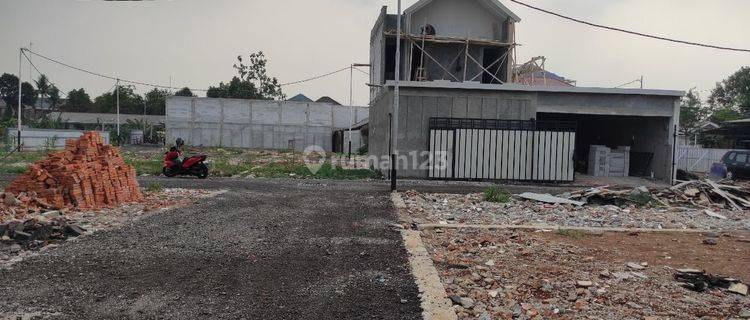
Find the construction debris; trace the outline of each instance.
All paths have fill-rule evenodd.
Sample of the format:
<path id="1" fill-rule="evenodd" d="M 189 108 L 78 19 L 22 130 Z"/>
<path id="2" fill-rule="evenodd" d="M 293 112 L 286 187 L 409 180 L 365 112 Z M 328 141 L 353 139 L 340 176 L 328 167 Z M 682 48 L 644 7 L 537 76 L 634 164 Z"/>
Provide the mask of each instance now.
<path id="1" fill-rule="evenodd" d="M 567 198 L 593 204 L 601 204 L 626 205 L 630 203 L 638 205 L 651 205 L 657 207 L 691 207 L 708 209 L 713 208 L 741 211 L 750 208 L 750 188 L 746 185 L 739 185 L 719 184 L 710 180 L 693 180 L 680 183 L 674 187 L 655 190 L 650 190 L 645 187 L 640 187 L 633 189 L 622 189 L 603 187 L 591 188 L 570 193 Z"/>
<path id="2" fill-rule="evenodd" d="M 81 209 L 100 209 L 106 207 L 111 208 L 125 203 L 142 201 L 142 195 L 136 177 L 135 169 L 125 163 L 117 148 L 104 144 L 104 141 L 98 132 L 87 132 L 79 140 L 69 139 L 63 151 L 51 153 L 46 158 L 31 165 L 27 171 L 10 184 L 3 198 L 6 206 L 35 207 L 40 207 L 48 209 L 57 209 L 74 207 Z"/>
<path id="3" fill-rule="evenodd" d="M 531 193 L 527 192 L 519 195 L 519 197 L 526 199 L 555 204 L 570 204 L 578 206 L 582 206 L 586 204 L 585 202 L 577 201 L 572 200 L 554 196 L 547 194 L 543 194 Z"/>
<path id="4" fill-rule="evenodd" d="M 513 197 L 506 203 L 492 203 L 484 200 L 484 194 L 477 193 L 464 195 L 452 194 L 424 194 L 414 191 L 408 191 L 401 194 L 406 207 L 405 213 L 409 225 L 435 224 L 446 225 L 462 224 L 485 225 L 534 225 L 554 229 L 559 227 L 622 228 L 714 230 L 721 231 L 750 230 L 750 214 L 746 211 L 735 211 L 718 207 L 709 210 L 726 218 L 726 220 L 705 214 L 706 209 L 677 205 L 666 207 L 652 204 L 642 205 L 627 201 L 620 205 L 607 204 L 599 205 L 591 203 L 581 206 L 566 204 L 552 204 Z"/>
<path id="5" fill-rule="evenodd" d="M 676 280 L 684 284 L 685 287 L 696 292 L 705 292 L 711 289 L 724 289 L 730 292 L 742 295 L 747 295 L 747 285 L 736 279 L 708 274 L 704 271 L 688 270 L 679 270 L 674 276 Z"/>

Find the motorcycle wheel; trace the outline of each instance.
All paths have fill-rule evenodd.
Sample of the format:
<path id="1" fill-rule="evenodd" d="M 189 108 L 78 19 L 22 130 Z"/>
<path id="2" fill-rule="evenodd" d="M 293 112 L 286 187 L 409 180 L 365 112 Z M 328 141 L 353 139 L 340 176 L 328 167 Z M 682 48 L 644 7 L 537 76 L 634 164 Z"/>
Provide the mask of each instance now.
<path id="1" fill-rule="evenodd" d="M 195 175 L 200 179 L 205 179 L 208 177 L 209 173 L 208 167 L 204 164 L 200 164 L 195 170 Z"/>
<path id="2" fill-rule="evenodd" d="M 170 169 L 166 167 L 164 167 L 162 171 L 162 174 L 167 177 L 171 178 L 177 176 L 177 172 Z"/>

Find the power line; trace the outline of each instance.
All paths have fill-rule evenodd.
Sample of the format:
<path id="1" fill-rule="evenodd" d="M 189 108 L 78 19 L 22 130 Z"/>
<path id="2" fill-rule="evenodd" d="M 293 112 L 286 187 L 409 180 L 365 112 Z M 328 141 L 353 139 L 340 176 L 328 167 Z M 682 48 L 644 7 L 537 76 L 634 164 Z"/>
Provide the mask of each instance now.
<path id="1" fill-rule="evenodd" d="M 359 71 L 359 72 L 369 76 L 370 74 L 371 73 L 362 70 L 356 67 L 352 67 L 355 69 L 353 70 Z"/>
<path id="2" fill-rule="evenodd" d="M 311 81 L 316 80 L 333 75 L 340 72 L 350 69 L 351 66 L 346 66 L 344 68 L 324 74 L 306 79 L 293 82 L 285 83 L 280 84 L 280 86 L 286 86 L 303 83 Z"/>
<path id="3" fill-rule="evenodd" d="M 60 65 L 79 71 L 95 76 L 112 80 L 134 84 L 155 87 L 165 89 L 173 89 L 178 90 L 183 89 L 180 87 L 174 87 L 155 84 L 143 82 L 124 79 L 112 76 L 106 75 L 68 64 L 55 59 L 50 58 L 38 53 L 25 48 L 21 49 L 41 58 Z M 209 91 L 206 89 L 200 89 L 188 88 L 192 91 Z"/>
<path id="4" fill-rule="evenodd" d="M 22 53 L 29 63 L 33 68 L 40 76 L 43 75 L 44 75 L 33 63 L 30 58 L 26 55 L 26 53 L 22 51 Z M 65 91 L 58 86 L 58 85 L 53 82 L 48 78 L 49 83 L 55 87 L 62 91 Z"/>
<path id="5" fill-rule="evenodd" d="M 644 37 L 670 42 L 721 50 L 740 52 L 750 52 L 750 49 L 736 48 L 719 46 L 675 39 L 632 31 L 619 28 L 606 26 L 585 21 L 574 18 L 550 11 L 540 8 L 515 0 L 509 0 L 518 4 L 532 9 L 564 19 L 598 28 Z"/>

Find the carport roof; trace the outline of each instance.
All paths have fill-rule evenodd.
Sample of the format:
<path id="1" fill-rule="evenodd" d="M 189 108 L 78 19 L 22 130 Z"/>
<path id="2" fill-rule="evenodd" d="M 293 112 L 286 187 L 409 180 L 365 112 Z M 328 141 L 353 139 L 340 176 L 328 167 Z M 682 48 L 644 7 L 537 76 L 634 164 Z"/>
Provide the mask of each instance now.
<path id="1" fill-rule="evenodd" d="M 610 94 L 633 95 L 663 96 L 680 97 L 685 95 L 685 91 L 669 90 L 639 89 L 605 88 L 591 87 L 552 87 L 530 86 L 515 84 L 486 84 L 475 82 L 427 81 L 423 82 L 411 81 L 400 81 L 400 87 L 409 88 L 442 89 L 482 90 L 495 91 L 512 91 L 535 92 L 577 93 L 592 94 Z M 395 82 L 389 79 L 384 86 L 389 87 L 393 87 Z"/>

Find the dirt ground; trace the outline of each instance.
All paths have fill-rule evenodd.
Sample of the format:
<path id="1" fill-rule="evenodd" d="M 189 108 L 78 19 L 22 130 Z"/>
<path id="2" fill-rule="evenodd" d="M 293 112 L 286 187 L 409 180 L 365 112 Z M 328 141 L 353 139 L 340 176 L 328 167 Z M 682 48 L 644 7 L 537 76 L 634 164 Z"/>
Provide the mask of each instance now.
<path id="1" fill-rule="evenodd" d="M 583 235 L 559 232 L 452 230 L 423 231 L 423 240 L 431 253 L 448 295 L 457 301 L 454 307 L 460 319 L 694 319 L 704 317 L 708 319 L 727 319 L 747 315 L 750 310 L 750 298 L 720 290 L 699 293 L 686 289 L 674 279 L 675 269 L 682 268 L 704 269 L 709 272 L 746 280 L 750 280 L 750 243 L 738 241 L 750 238 L 749 233 L 736 233 L 721 238 L 716 246 L 703 245 L 703 235 L 669 234 L 640 234 L 636 235 L 608 233 L 599 235 Z M 641 270 L 628 267 L 628 263 L 647 266 Z M 577 281 L 591 281 L 583 287 Z"/>

